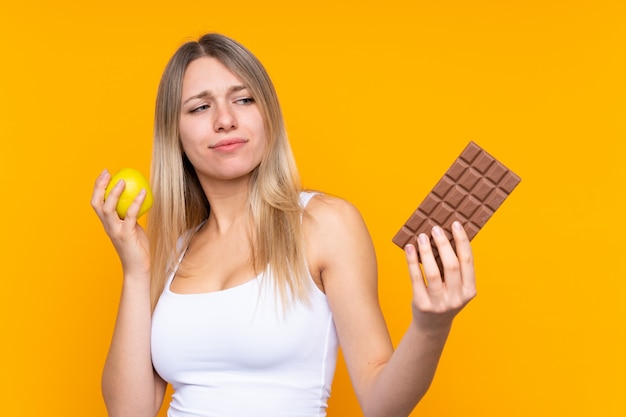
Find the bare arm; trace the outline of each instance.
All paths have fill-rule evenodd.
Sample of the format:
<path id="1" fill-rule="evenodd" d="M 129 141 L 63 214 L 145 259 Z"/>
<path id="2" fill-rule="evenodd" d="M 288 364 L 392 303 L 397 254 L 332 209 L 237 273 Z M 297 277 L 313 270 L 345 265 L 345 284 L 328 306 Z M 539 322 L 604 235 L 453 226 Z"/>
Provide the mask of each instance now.
<path id="1" fill-rule="evenodd" d="M 115 186 L 104 203 L 104 192 L 110 178 L 106 171 L 97 178 L 91 203 L 119 255 L 123 270 L 123 283 L 118 313 L 111 343 L 102 376 L 102 390 L 109 416 L 114 417 L 154 417 L 158 412 L 164 396 L 166 384 L 153 370 L 150 349 L 151 317 L 150 294 L 150 262 L 147 238 L 136 217 L 145 194 L 140 194 L 129 208 L 125 219 L 121 221 L 115 210 L 115 205 L 124 187 L 123 183 Z"/>
<path id="2" fill-rule="evenodd" d="M 428 286 L 424 283 L 414 250 L 407 248 L 407 260 L 413 288 L 412 321 L 401 342 L 394 351 L 379 305 L 377 293 L 377 267 L 372 242 L 363 220 L 354 207 L 340 200 L 324 197 L 314 199 L 307 207 L 313 220 L 305 222 L 305 232 L 310 249 L 309 260 L 319 271 L 334 317 L 342 349 L 355 390 L 365 416 L 407 416 L 427 391 L 431 383 L 454 317 L 475 294 L 475 286 L 469 242 L 463 230 L 454 230 L 459 259 L 444 236 L 435 236 L 445 269 L 445 284 L 441 278 L 428 241 L 419 245 Z"/>

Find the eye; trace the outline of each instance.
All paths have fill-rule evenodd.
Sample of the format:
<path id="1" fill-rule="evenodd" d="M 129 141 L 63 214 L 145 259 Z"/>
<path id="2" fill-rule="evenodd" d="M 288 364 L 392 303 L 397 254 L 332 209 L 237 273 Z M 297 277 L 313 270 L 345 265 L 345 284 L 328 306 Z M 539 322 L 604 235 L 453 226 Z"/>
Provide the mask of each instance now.
<path id="1" fill-rule="evenodd" d="M 250 97 L 243 97 L 245 98 L 237 99 L 235 102 L 235 103 L 245 105 L 249 105 L 255 103 L 255 102 L 254 98 Z"/>
<path id="2" fill-rule="evenodd" d="M 190 113 L 198 113 L 208 109 L 209 107 L 210 106 L 206 104 L 194 108 L 190 110 Z"/>

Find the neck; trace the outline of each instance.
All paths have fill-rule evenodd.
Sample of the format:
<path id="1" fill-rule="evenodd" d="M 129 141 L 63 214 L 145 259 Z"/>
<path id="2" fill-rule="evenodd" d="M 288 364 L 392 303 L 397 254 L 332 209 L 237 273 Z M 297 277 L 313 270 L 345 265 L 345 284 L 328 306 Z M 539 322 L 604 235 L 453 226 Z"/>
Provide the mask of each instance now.
<path id="1" fill-rule="evenodd" d="M 204 181 L 202 186 L 210 205 L 210 214 L 207 223 L 207 227 L 219 234 L 227 234 L 233 227 L 240 226 L 248 227 L 250 219 L 249 200 L 249 177 L 243 177 L 238 179 L 225 181 L 218 180 Z"/>

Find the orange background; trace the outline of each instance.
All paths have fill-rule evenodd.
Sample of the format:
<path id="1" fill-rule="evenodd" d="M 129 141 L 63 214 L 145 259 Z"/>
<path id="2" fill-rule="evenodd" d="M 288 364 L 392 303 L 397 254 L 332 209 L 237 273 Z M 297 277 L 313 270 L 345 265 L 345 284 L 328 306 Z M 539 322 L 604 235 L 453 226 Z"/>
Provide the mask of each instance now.
<path id="1" fill-rule="evenodd" d="M 399 340 L 410 319 L 410 289 L 402 252 L 391 243 L 392 236 L 470 139 L 475 141 L 523 177 L 523 181 L 474 241 L 480 296 L 458 317 L 432 388 L 413 414 L 417 416 L 626 416 L 624 401 L 626 298 L 624 247 L 626 64 L 626 3 L 616 0 L 593 0 L 284 1 L 176 2 L 162 1 L 3 1 L 0 6 L 1 63 L 0 68 L 0 171 L 3 286 L 0 292 L 1 344 L 0 361 L 3 416 L 106 416 L 98 382 L 112 329 L 120 287 L 120 268 L 114 252 L 89 204 L 93 181 L 103 168 L 134 167 L 148 173 L 151 150 L 152 115 L 157 83 L 167 59 L 183 41 L 207 31 L 219 31 L 242 41 L 266 64 L 281 97 L 288 128 L 305 185 L 346 197 L 360 208 L 375 240 L 379 258 L 381 303 L 395 342 Z M 328 416 L 360 416 L 343 363 L 339 364 Z"/>

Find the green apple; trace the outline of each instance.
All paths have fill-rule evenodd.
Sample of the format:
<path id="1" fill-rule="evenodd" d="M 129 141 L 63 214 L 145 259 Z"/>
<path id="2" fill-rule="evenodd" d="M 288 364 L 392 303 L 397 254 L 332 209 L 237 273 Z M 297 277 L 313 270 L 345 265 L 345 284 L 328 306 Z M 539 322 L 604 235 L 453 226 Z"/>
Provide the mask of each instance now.
<path id="1" fill-rule="evenodd" d="M 116 208 L 117 213 L 121 219 L 125 219 L 128 208 L 142 189 L 146 189 L 146 195 L 137 217 L 139 217 L 146 213 L 151 207 L 153 203 L 153 195 L 147 179 L 138 170 L 131 168 L 124 168 L 113 175 L 105 191 L 105 201 L 111 190 L 120 180 L 124 180 L 125 184 L 125 188 L 119 198 Z"/>

